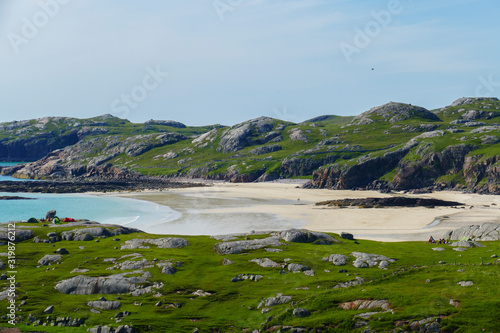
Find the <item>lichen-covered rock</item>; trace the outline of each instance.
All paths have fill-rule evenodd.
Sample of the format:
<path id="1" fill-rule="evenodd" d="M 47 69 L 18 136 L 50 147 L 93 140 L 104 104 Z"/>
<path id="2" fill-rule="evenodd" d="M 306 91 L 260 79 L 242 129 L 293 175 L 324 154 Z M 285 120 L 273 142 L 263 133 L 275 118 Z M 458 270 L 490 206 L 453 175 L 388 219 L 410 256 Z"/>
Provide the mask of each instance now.
<path id="1" fill-rule="evenodd" d="M 268 268 L 277 267 L 281 267 L 281 265 L 272 260 L 268 258 L 259 258 L 257 259 L 253 259 L 249 261 L 257 264 L 262 267 Z"/>
<path id="2" fill-rule="evenodd" d="M 68 241 L 88 241 L 92 240 L 97 237 L 107 237 L 116 236 L 122 234 L 128 234 L 132 233 L 141 232 L 140 230 L 121 226 L 117 226 L 112 228 L 108 228 L 100 226 L 98 227 L 89 227 L 67 231 L 63 231 L 61 234 L 61 239 Z"/>
<path id="3" fill-rule="evenodd" d="M 130 277 L 126 277 L 125 274 L 118 274 L 105 277 L 89 277 L 80 275 L 60 282 L 56 284 L 55 289 L 64 294 L 77 295 L 108 294 L 128 293 L 137 290 L 137 284 L 141 284 L 147 282 L 147 279 L 141 276 Z"/>
<path id="4" fill-rule="evenodd" d="M 357 259 L 353 262 L 353 266 L 357 268 L 367 268 L 379 265 L 379 268 L 386 268 L 390 265 L 388 264 L 396 261 L 395 260 L 382 255 L 364 253 L 360 252 L 354 252 L 350 254 Z"/>
<path id="5" fill-rule="evenodd" d="M 287 268 L 290 273 L 291 272 L 302 271 L 302 272 L 310 270 L 310 267 L 309 267 L 305 265 L 299 264 L 291 263 L 287 265 Z"/>
<path id="6" fill-rule="evenodd" d="M 222 132 L 217 150 L 226 153 L 235 152 L 253 144 L 264 144 L 275 138 L 279 133 L 278 131 L 276 135 L 264 135 L 267 133 L 271 132 L 274 126 L 272 118 L 266 117 L 260 117 L 234 126 Z"/>
<path id="7" fill-rule="evenodd" d="M 329 261 L 333 263 L 333 264 L 337 266 L 341 266 L 346 265 L 346 263 L 348 256 L 340 254 L 333 254 L 328 257 L 327 257 L 323 259 L 327 259 L 324 261 Z"/>
<path id="8" fill-rule="evenodd" d="M 17 229 L 15 231 L 15 242 L 20 242 L 33 238 L 33 230 Z M 9 237 L 10 236 L 8 231 L 7 228 L 1 227 L 0 228 L 0 243 L 7 244 L 7 242 L 12 241 Z"/>
<path id="9" fill-rule="evenodd" d="M 38 264 L 45 266 L 50 265 L 59 261 L 62 259 L 62 255 L 57 254 L 55 255 L 46 255 L 38 261 Z"/>
<path id="10" fill-rule="evenodd" d="M 276 297 L 272 297 L 268 298 L 264 301 L 261 302 L 258 306 L 258 308 L 265 307 L 269 307 L 287 303 L 291 301 L 292 300 L 292 296 L 284 296 L 280 294 L 279 293 Z"/>
<path id="11" fill-rule="evenodd" d="M 282 244 L 278 237 L 267 237 L 269 238 L 250 240 L 238 241 L 224 242 L 216 244 L 215 247 L 216 252 L 222 255 L 227 254 L 235 254 L 243 252 L 243 251 L 260 249 L 269 246 L 281 246 Z"/>
<path id="12" fill-rule="evenodd" d="M 329 235 L 324 233 L 305 230 L 293 229 L 283 231 L 274 233 L 272 235 L 279 237 L 284 240 L 288 242 L 303 243 L 312 243 L 323 240 L 331 244 L 336 243 L 340 243 L 342 242 Z"/>
<path id="13" fill-rule="evenodd" d="M 384 105 L 373 108 L 357 116 L 353 119 L 352 124 L 361 125 L 369 124 L 376 121 L 388 121 L 391 123 L 402 121 L 409 119 L 416 119 L 432 121 L 440 121 L 439 117 L 435 114 L 424 108 L 407 104 L 391 102 Z"/>
<path id="14" fill-rule="evenodd" d="M 461 281 L 457 283 L 459 285 L 464 287 L 469 286 L 470 286 L 474 285 L 473 281 Z"/>
<path id="15" fill-rule="evenodd" d="M 346 310 L 363 310 L 368 309 L 381 308 L 385 310 L 389 310 L 391 308 L 391 304 L 386 300 L 356 300 L 356 301 L 340 303 L 338 307 L 343 309 Z"/>
<path id="16" fill-rule="evenodd" d="M 295 308 L 293 311 L 292 315 L 295 317 L 300 318 L 302 318 L 310 316 L 311 314 L 309 310 L 302 308 Z"/>
<path id="17" fill-rule="evenodd" d="M 113 310 L 117 309 L 121 306 L 121 302 L 117 301 L 91 301 L 87 303 L 87 306 L 103 310 Z"/>
<path id="18" fill-rule="evenodd" d="M 252 150 L 249 153 L 253 155 L 261 155 L 271 153 L 277 151 L 282 150 L 282 148 L 280 145 L 274 144 L 275 145 L 271 145 L 259 147 Z"/>
<path id="19" fill-rule="evenodd" d="M 121 249 L 136 249 L 140 248 L 145 249 L 149 248 L 149 246 L 143 244 L 148 244 L 157 246 L 157 248 L 182 248 L 188 246 L 187 240 L 180 238 L 161 238 L 159 239 L 134 239 L 126 241 L 124 245 L 121 246 Z"/>
<path id="20" fill-rule="evenodd" d="M 145 122 L 145 125 L 155 125 L 168 126 L 176 128 L 186 128 L 186 125 L 182 123 L 176 121 L 170 120 L 150 120 Z"/>
<path id="21" fill-rule="evenodd" d="M 456 231 L 449 231 L 445 233 L 444 238 L 453 240 L 468 239 L 472 239 L 476 241 L 491 241 L 500 240 L 500 223 L 485 223 L 481 225 L 475 225 L 465 226 L 455 230 Z"/>

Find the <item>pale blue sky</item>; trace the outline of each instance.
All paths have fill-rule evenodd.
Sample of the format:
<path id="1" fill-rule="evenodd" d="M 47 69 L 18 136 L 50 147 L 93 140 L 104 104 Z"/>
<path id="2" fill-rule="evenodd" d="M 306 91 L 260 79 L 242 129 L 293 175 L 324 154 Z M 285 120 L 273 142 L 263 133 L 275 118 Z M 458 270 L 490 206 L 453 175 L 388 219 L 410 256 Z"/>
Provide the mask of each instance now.
<path id="1" fill-rule="evenodd" d="M 500 19 L 500 2 L 496 0 L 223 0 L 0 0 L 0 122 L 51 116 L 68 116 L 84 118 L 109 113 L 138 122 L 154 119 L 172 119 L 191 125 L 223 124 L 230 125 L 262 115 L 298 122 L 323 114 L 354 115 L 390 101 L 411 103 L 431 109 L 447 105 L 461 96 L 500 96 Z"/>

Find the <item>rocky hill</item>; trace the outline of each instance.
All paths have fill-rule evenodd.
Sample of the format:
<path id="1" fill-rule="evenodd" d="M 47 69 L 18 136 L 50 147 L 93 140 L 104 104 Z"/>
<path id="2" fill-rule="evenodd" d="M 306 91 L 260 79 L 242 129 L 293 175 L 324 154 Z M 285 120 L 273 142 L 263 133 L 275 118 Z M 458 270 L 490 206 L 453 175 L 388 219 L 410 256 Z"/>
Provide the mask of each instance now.
<path id="1" fill-rule="evenodd" d="M 106 179 L 134 179 L 144 176 L 168 178 L 177 177 L 216 179 L 238 182 L 262 181 L 295 177 L 312 179 L 306 187 L 342 189 L 363 188 L 386 190 L 441 189 L 460 189 L 488 193 L 500 193 L 500 138 L 500 101 L 495 98 L 461 98 L 446 107 L 433 111 L 413 105 L 393 102 L 374 108 L 355 117 L 320 116 L 301 123 L 294 123 L 266 117 L 257 118 L 230 127 L 218 125 L 199 127 L 190 127 L 174 121 L 152 120 L 140 125 L 108 115 L 87 119 L 52 117 L 0 124 L 0 161 L 35 161 L 29 164 L 1 168 L 0 173 L 22 178 L 63 179 L 79 177 Z"/>

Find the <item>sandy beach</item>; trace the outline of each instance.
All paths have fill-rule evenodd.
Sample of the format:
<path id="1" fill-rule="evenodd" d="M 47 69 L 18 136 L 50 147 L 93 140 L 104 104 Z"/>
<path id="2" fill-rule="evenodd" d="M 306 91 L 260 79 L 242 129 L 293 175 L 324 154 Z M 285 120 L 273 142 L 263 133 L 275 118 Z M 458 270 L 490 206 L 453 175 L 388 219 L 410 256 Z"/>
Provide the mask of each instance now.
<path id="1" fill-rule="evenodd" d="M 336 199 L 349 198 L 386 197 L 405 194 L 383 194 L 373 191 L 338 191 L 300 188 L 300 183 L 217 183 L 203 188 L 174 189 L 163 192 L 146 192 L 126 194 L 121 196 L 145 200 L 168 206 L 185 214 L 189 212 L 192 225 L 190 226 L 191 234 L 203 234 L 204 221 L 197 223 L 198 217 L 204 216 L 205 220 L 226 218 L 227 233 L 240 231 L 285 229 L 291 227 L 305 228 L 310 230 L 339 233 L 344 231 L 352 233 L 356 238 L 383 241 L 425 241 L 431 235 L 438 239 L 448 230 L 455 229 L 465 225 L 480 224 L 487 222 L 500 222 L 500 196 L 474 194 L 455 192 L 440 192 L 417 195 L 406 195 L 413 197 L 433 198 L 464 203 L 466 207 L 456 208 L 443 207 L 429 208 L 382 208 L 372 209 L 350 208 L 330 208 L 315 206 L 317 202 Z M 158 224 L 145 231 L 159 233 L 168 233 L 170 229 Z M 278 220 L 277 224 L 272 223 L 268 216 L 275 216 Z M 243 215 L 249 217 L 244 221 L 238 221 Z"/>

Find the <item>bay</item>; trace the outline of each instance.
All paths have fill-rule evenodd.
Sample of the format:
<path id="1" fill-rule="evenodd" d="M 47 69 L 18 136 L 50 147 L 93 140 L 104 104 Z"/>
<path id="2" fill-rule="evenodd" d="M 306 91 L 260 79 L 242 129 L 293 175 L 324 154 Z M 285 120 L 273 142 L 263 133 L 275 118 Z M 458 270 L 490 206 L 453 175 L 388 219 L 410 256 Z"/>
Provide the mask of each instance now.
<path id="1" fill-rule="evenodd" d="M 52 210 L 57 210 L 57 216 L 63 219 L 67 217 L 78 219 L 87 219 L 103 223 L 117 224 L 129 227 L 142 228 L 150 228 L 154 225 L 172 221 L 179 218 L 183 215 L 167 206 L 140 200 L 108 196 L 101 196 L 85 194 L 50 194 L 28 193 L 4 193 L 0 192 L 0 196 L 16 196 L 32 198 L 36 200 L 0 200 L 0 222 L 20 221 L 27 220 L 32 217 L 40 219 L 45 217 L 47 211 Z"/>

